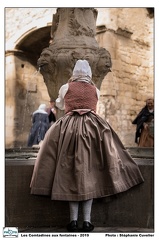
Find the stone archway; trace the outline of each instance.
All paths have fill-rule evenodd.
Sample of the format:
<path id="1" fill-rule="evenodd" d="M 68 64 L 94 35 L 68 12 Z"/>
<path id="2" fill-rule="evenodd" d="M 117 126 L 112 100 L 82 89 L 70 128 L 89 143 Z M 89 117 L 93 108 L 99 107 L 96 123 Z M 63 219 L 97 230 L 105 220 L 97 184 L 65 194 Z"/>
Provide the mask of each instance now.
<path id="1" fill-rule="evenodd" d="M 38 59 L 43 49 L 49 46 L 49 42 L 51 38 L 50 34 L 51 30 L 51 28 L 50 26 L 46 26 L 34 30 L 32 31 L 24 37 L 16 44 L 15 48 L 19 50 L 24 52 L 33 64 L 37 65 L 36 64 Z"/>
<path id="2" fill-rule="evenodd" d="M 50 39 L 50 34 L 51 26 L 45 26 L 40 28 L 33 28 L 28 31 L 20 36 L 15 42 L 14 49 L 6 50 L 6 92 L 5 96 L 6 100 L 5 102 L 6 106 L 6 147 L 21 147 L 26 146 L 27 140 L 31 125 L 31 113 L 38 107 L 41 102 L 48 104 L 49 97 L 47 91 L 42 75 L 39 73 L 38 75 L 37 61 L 43 48 L 48 47 Z"/>

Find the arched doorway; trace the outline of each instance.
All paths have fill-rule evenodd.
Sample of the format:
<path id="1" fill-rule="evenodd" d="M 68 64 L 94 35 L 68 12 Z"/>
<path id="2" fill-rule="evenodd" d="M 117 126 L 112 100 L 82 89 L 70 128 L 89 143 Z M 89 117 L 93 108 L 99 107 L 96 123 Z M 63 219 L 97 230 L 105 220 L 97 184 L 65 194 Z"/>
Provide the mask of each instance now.
<path id="1" fill-rule="evenodd" d="M 42 103 L 48 104 L 49 98 L 45 84 L 42 75 L 38 72 L 37 65 L 37 61 L 42 51 L 42 49 L 49 46 L 51 26 L 46 26 L 39 28 L 33 28 L 29 31 L 25 33 L 16 41 L 15 48 L 12 50 L 6 51 L 6 94 L 5 98 L 6 112 L 6 148 L 11 147 L 25 147 L 27 143 L 27 140 L 31 125 L 31 116 L 32 112 L 36 110 L 38 106 Z"/>
<path id="2" fill-rule="evenodd" d="M 30 61 L 36 66 L 37 60 L 39 57 L 43 49 L 44 48 L 49 46 L 49 42 L 51 38 L 50 31 L 51 33 L 51 28 L 50 26 L 46 26 L 41 28 L 40 28 L 32 31 L 24 37 L 17 43 L 15 48 L 21 51 L 23 51 Z"/>

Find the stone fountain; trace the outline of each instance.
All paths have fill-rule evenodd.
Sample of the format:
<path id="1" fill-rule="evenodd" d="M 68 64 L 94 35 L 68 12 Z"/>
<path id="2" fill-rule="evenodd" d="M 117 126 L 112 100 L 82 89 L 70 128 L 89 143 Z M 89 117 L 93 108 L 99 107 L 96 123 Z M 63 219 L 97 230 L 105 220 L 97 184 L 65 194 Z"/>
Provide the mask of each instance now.
<path id="1" fill-rule="evenodd" d="M 87 59 L 92 69 L 92 77 L 95 84 L 100 89 L 102 81 L 107 74 L 111 71 L 111 57 L 109 53 L 106 49 L 99 47 L 95 39 L 97 11 L 93 8 L 58 8 L 56 14 L 53 15 L 53 22 L 51 30 L 51 40 L 48 48 L 43 49 L 40 57 L 37 62 L 40 72 L 43 76 L 50 98 L 57 99 L 59 88 L 68 81 L 72 74 L 72 70 L 75 64 L 78 59 Z M 56 233 L 56 226 L 62 226 L 69 221 L 68 217 L 68 207 L 65 202 L 51 201 L 50 198 L 39 196 L 31 196 L 29 187 L 35 160 L 39 149 L 32 149 L 10 149 L 6 150 L 5 179 L 5 226 L 10 227 L 17 226 L 20 232 L 35 231 L 42 231 L 45 226 L 49 232 L 53 230 L 48 229 L 51 225 Z M 154 201 L 153 188 L 153 174 L 154 170 L 153 165 L 153 149 L 146 149 L 137 148 L 133 149 L 128 149 L 130 153 L 140 168 L 146 182 L 138 188 L 134 188 L 127 192 L 111 198 L 111 196 L 101 201 L 95 201 L 94 209 L 92 217 L 92 220 L 99 229 L 102 227 L 134 227 L 152 229 L 154 226 L 153 215 L 154 217 L 153 208 Z M 131 212 L 136 214 L 131 216 Z"/>
<path id="2" fill-rule="evenodd" d="M 98 46 L 98 44 L 95 38 L 96 30 L 96 21 L 98 12 L 93 8 L 58 8 L 56 14 L 53 15 L 53 18 L 51 32 L 51 38 L 49 47 L 44 48 L 37 63 L 40 70 L 40 72 L 43 76 L 50 98 L 56 99 L 58 95 L 59 88 L 68 81 L 72 74 L 73 67 L 78 59 L 86 59 L 89 63 L 91 67 L 92 71 L 92 78 L 94 82 L 99 89 L 104 78 L 111 70 L 110 69 L 112 65 L 110 53 L 104 48 Z"/>

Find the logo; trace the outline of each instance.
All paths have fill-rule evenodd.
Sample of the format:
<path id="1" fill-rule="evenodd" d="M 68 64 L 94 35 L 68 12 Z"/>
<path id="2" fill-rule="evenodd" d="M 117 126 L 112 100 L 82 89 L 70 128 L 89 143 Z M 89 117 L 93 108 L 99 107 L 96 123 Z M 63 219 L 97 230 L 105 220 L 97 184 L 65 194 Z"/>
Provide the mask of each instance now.
<path id="1" fill-rule="evenodd" d="M 14 227 L 4 227 L 3 230 L 3 237 L 18 237 L 18 228 Z"/>

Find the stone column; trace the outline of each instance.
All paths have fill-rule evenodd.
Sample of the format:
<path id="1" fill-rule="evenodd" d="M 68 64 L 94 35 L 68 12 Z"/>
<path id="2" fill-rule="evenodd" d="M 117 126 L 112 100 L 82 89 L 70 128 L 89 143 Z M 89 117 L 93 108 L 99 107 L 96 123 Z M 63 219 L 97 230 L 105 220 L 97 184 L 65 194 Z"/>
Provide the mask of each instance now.
<path id="1" fill-rule="evenodd" d="M 96 30 L 96 25 L 97 11 L 93 8 L 58 8 L 56 14 L 53 15 L 53 19 L 51 31 L 51 37 L 50 46 L 42 51 L 41 55 L 37 63 L 41 73 L 43 76 L 50 98 L 57 98 L 59 89 L 63 84 L 67 83 L 72 74 L 73 67 L 78 59 L 84 59 L 88 60 L 92 70 L 92 78 L 94 82 L 99 89 L 104 78 L 110 70 L 111 66 L 112 66 L 110 53 L 106 49 L 99 47 L 97 42 L 95 38 Z"/>
<path id="2" fill-rule="evenodd" d="M 10 52 L 12 51 L 6 53 L 6 74 L 5 78 L 6 78 L 5 86 L 6 90 L 5 95 L 5 111 L 6 127 L 7 125 L 5 136 L 6 134 L 6 144 L 10 147 L 12 147 L 14 143 L 15 137 L 15 133 L 14 135 L 15 129 L 15 107 L 16 109 L 15 102 L 15 98 L 14 100 L 16 85 L 16 74 L 15 59 L 14 52 Z"/>

